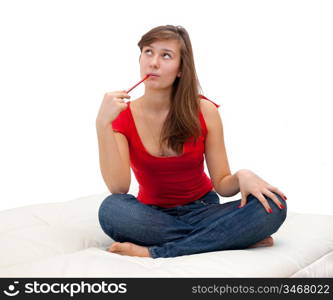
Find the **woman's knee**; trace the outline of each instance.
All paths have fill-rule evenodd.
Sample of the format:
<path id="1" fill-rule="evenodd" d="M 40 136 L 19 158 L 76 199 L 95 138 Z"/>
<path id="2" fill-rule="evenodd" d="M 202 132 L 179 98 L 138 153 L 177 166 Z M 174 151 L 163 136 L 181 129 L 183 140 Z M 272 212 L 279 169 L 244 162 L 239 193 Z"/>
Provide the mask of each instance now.
<path id="1" fill-rule="evenodd" d="M 275 203 L 272 199 L 265 195 L 264 196 L 267 201 L 270 208 L 272 209 L 272 213 L 268 213 L 257 198 L 251 194 L 250 194 L 248 199 L 251 203 L 253 200 L 256 205 L 252 207 L 255 209 L 255 213 L 253 216 L 257 222 L 261 224 L 262 228 L 266 230 L 266 234 L 270 235 L 277 231 L 282 224 L 285 220 L 287 216 L 287 205 L 285 200 L 281 198 L 278 194 L 274 193 L 277 197 L 280 203 L 284 205 L 284 208 L 280 208 L 277 203 Z M 258 207 L 261 209 L 257 212 Z"/>
<path id="2" fill-rule="evenodd" d="M 117 218 L 122 217 L 122 213 L 124 212 L 126 204 L 126 200 L 134 196 L 130 194 L 111 194 L 103 200 L 99 208 L 98 212 L 98 216 L 99 222 L 102 228 L 105 232 L 110 232 L 111 228 L 117 223 Z"/>
<path id="3" fill-rule="evenodd" d="M 273 232 L 276 232 L 281 225 L 282 225 L 285 220 L 287 216 L 287 204 L 285 200 L 279 195 L 276 193 L 274 193 L 277 197 L 280 202 L 280 203 L 285 207 L 281 208 L 270 198 L 266 198 L 272 210 L 272 212 L 270 215 L 269 222 L 271 222 L 275 231 Z"/>

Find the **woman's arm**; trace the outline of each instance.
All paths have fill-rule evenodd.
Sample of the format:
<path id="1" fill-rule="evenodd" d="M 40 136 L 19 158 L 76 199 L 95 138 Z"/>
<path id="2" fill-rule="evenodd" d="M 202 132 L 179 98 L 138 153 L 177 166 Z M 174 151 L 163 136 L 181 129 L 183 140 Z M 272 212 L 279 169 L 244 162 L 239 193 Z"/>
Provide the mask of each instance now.
<path id="1" fill-rule="evenodd" d="M 201 110 L 203 114 L 208 132 L 205 141 L 205 155 L 207 166 L 215 191 L 223 197 L 229 197 L 241 192 L 242 197 L 241 206 L 244 206 L 248 195 L 251 194 L 259 199 L 268 211 L 269 205 L 265 199 L 264 194 L 271 198 L 276 204 L 282 204 L 274 193 L 275 192 L 284 198 L 284 194 L 277 188 L 269 184 L 251 171 L 246 169 L 239 170 L 235 174 L 231 175 L 224 141 L 223 124 L 219 113 L 215 105 L 207 101 L 201 101 Z"/>
<path id="2" fill-rule="evenodd" d="M 105 183 L 112 194 L 121 193 L 128 193 L 130 185 L 131 179 L 128 144 L 126 138 L 120 133 L 114 133 L 111 124 L 103 124 L 97 121 L 96 122 L 96 127 L 98 139 L 99 153 L 100 169 Z"/>
<path id="3" fill-rule="evenodd" d="M 221 181 L 214 185 L 214 188 L 217 193 L 223 197 L 230 197 L 235 195 L 239 193 L 240 191 L 238 176 L 239 172 L 238 170 L 236 173 L 232 175 L 228 175 L 223 178 L 222 179 Z"/>

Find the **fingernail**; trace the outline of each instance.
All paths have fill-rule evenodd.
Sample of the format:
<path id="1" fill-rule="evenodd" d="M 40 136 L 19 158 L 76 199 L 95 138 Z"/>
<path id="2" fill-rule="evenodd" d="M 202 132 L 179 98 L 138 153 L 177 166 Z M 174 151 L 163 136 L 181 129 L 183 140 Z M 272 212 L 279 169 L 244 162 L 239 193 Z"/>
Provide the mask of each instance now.
<path id="1" fill-rule="evenodd" d="M 272 213 L 272 209 L 270 207 L 268 210 L 269 213 Z"/>
<path id="2" fill-rule="evenodd" d="M 240 205 L 238 206 L 237 207 L 237 208 L 241 208 L 243 206 Z"/>
<path id="3" fill-rule="evenodd" d="M 279 204 L 279 206 L 282 210 L 283 209 L 286 207 L 282 204 Z"/>
<path id="4" fill-rule="evenodd" d="M 284 200 L 287 200 L 287 197 L 285 196 L 283 196 Z"/>

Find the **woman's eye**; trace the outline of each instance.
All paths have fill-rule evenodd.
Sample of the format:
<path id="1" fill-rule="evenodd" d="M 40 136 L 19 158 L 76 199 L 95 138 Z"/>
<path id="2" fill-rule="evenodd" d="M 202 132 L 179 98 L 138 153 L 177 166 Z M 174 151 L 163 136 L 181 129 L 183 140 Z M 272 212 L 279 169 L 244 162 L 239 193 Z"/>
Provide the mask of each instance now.
<path id="1" fill-rule="evenodd" d="M 172 56 L 168 53 L 164 53 L 163 56 L 167 55 L 170 59 L 171 57 Z M 145 50 L 145 53 L 152 52 L 150 49 L 146 49 L 148 50 Z"/>

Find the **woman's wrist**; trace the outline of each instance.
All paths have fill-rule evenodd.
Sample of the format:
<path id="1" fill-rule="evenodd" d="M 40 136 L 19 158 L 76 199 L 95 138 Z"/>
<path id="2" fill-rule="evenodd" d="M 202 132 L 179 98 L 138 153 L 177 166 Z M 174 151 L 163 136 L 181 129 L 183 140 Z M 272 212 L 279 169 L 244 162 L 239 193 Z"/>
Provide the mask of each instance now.
<path id="1" fill-rule="evenodd" d="M 235 174 L 238 179 L 239 179 L 239 176 L 241 176 L 245 174 L 249 174 L 253 172 L 247 169 L 241 169 L 239 170 L 235 173 Z"/>

